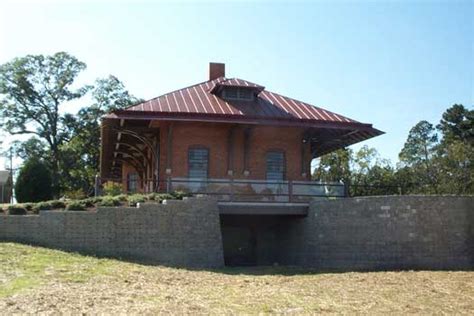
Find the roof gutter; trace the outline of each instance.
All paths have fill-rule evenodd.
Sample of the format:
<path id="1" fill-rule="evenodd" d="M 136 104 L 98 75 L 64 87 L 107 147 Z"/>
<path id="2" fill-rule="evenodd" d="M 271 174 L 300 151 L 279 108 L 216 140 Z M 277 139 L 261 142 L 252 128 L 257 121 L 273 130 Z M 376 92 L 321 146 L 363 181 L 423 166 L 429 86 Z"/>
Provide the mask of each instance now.
<path id="1" fill-rule="evenodd" d="M 363 131 L 371 131 L 378 135 L 384 134 L 385 133 L 372 127 L 372 124 L 361 123 L 357 122 L 332 122 L 313 120 L 304 120 L 300 119 L 296 120 L 288 119 L 267 119 L 259 117 L 252 117 L 246 116 L 244 120 L 241 116 L 219 114 L 207 115 L 192 113 L 153 113 L 137 111 L 121 111 L 119 110 L 104 116 L 103 119 L 119 119 L 142 120 L 161 120 L 176 121 L 199 122 L 232 123 L 242 124 L 263 125 L 279 126 L 298 127 L 327 128 L 338 129 L 357 129 Z"/>

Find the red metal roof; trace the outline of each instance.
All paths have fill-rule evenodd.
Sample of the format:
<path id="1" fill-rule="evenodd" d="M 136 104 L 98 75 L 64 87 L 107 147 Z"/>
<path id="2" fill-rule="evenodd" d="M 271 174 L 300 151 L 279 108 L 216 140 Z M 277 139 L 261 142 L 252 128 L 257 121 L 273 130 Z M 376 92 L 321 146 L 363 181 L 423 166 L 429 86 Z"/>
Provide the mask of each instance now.
<path id="1" fill-rule="evenodd" d="M 308 123 L 353 123 L 357 125 L 361 123 L 330 111 L 266 90 L 262 86 L 237 78 L 228 79 L 222 77 L 171 92 L 147 101 L 134 105 L 123 110 L 116 111 L 105 117 L 118 118 L 128 114 L 134 116 L 147 116 L 151 117 L 158 113 L 168 116 L 172 114 L 182 115 L 189 117 L 193 115 L 211 117 L 224 117 L 242 120 L 251 119 L 262 119 L 266 121 L 278 120 L 291 121 L 298 121 Z M 259 92 L 254 101 L 233 101 L 225 100 L 211 92 L 217 86 L 238 86 L 254 88 Z"/>

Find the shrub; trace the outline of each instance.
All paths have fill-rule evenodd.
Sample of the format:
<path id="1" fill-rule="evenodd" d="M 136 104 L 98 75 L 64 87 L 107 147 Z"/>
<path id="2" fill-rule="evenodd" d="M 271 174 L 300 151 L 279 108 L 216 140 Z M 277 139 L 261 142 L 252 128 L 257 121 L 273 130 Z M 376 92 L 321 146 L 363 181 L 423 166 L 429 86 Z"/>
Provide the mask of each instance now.
<path id="1" fill-rule="evenodd" d="M 51 210 L 52 208 L 52 206 L 50 202 L 38 202 L 40 203 L 36 203 L 35 208 L 39 210 Z"/>
<path id="2" fill-rule="evenodd" d="M 36 203 L 26 203 L 22 204 L 24 208 L 28 211 L 34 211 L 34 206 L 35 208 Z"/>
<path id="3" fill-rule="evenodd" d="M 94 204 L 96 204 L 102 201 L 103 197 L 99 196 L 95 197 L 89 198 Z"/>
<path id="4" fill-rule="evenodd" d="M 147 200 L 152 201 L 156 200 L 156 199 L 158 195 L 158 193 L 148 193 L 150 194 L 146 194 L 145 197 Z"/>
<path id="5" fill-rule="evenodd" d="M 73 190 L 69 191 L 64 194 L 68 199 L 75 200 L 81 200 L 86 198 L 87 196 L 85 193 L 83 189 L 76 189 L 78 190 Z"/>
<path id="6" fill-rule="evenodd" d="M 71 211 L 81 211 L 86 210 L 86 206 L 84 202 L 85 201 L 81 201 L 73 200 L 68 203 L 67 206 L 66 210 Z"/>
<path id="7" fill-rule="evenodd" d="M 142 203 L 146 201 L 146 197 L 143 195 L 139 194 L 129 195 L 128 200 L 129 206 L 136 206 L 138 202 L 139 203 Z"/>
<path id="8" fill-rule="evenodd" d="M 99 197 L 91 197 L 93 198 L 88 198 L 81 200 L 81 201 L 85 207 L 90 208 L 88 207 L 93 207 L 103 199 Z"/>
<path id="9" fill-rule="evenodd" d="M 175 191 L 170 194 L 176 199 L 181 200 L 185 197 L 187 197 L 191 196 L 191 194 L 183 191 Z"/>
<path id="10" fill-rule="evenodd" d="M 34 214 L 38 214 L 40 210 L 38 206 L 38 203 L 33 203 L 31 210 L 33 213 Z"/>
<path id="11" fill-rule="evenodd" d="M 21 168 L 15 185 L 16 198 L 18 202 L 38 202 L 52 199 L 53 194 L 51 174 L 45 163 L 37 159 L 28 159 Z"/>
<path id="12" fill-rule="evenodd" d="M 165 200 L 172 200 L 176 198 L 172 195 L 167 193 L 160 193 L 162 194 L 157 194 L 155 197 L 155 201 L 163 202 L 161 201 Z"/>
<path id="13" fill-rule="evenodd" d="M 128 200 L 128 196 L 125 194 L 121 194 L 114 197 L 116 198 L 120 201 L 125 202 Z"/>
<path id="14" fill-rule="evenodd" d="M 116 196 L 122 194 L 122 184 L 115 182 L 109 181 L 105 183 L 103 187 L 103 192 L 105 195 Z"/>
<path id="15" fill-rule="evenodd" d="M 98 206 L 107 206 L 105 207 L 119 206 L 121 205 L 121 201 L 117 198 L 115 197 L 105 196 L 107 197 L 103 197 L 103 198 L 98 204 Z"/>
<path id="16" fill-rule="evenodd" d="M 27 213 L 27 212 L 26 208 L 19 204 L 14 204 L 16 205 L 11 205 L 7 207 L 8 215 L 26 215 Z"/>
<path id="17" fill-rule="evenodd" d="M 66 203 L 64 201 L 58 200 L 54 200 L 46 202 L 49 203 L 51 207 L 51 209 L 55 210 L 58 209 L 65 209 L 66 207 Z"/>

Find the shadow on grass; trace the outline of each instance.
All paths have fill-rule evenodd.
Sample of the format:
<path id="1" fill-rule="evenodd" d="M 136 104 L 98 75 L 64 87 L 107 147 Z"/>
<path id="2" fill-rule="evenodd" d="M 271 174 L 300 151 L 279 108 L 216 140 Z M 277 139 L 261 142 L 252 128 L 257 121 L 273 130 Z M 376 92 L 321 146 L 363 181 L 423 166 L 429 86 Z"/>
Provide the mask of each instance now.
<path id="1" fill-rule="evenodd" d="M 5 243 L 14 243 L 54 250 L 61 251 L 68 253 L 82 255 L 91 258 L 115 260 L 119 262 L 137 264 L 152 267 L 162 267 L 187 270 L 199 272 L 199 271 L 230 275 L 235 275 L 262 276 L 266 275 L 283 276 L 306 275 L 310 275 L 334 273 L 369 272 L 424 271 L 465 271 L 467 272 L 474 271 L 474 266 L 466 268 L 449 268 L 435 269 L 424 266 L 405 266 L 401 267 L 393 266 L 389 267 L 375 266 L 369 269 L 353 269 L 343 268 L 333 269 L 295 266 L 291 265 L 265 266 L 236 266 L 214 267 L 192 267 L 181 265 L 175 265 L 163 263 L 157 263 L 145 258 L 138 258 L 130 256 L 121 256 L 97 254 L 89 251 L 75 250 L 60 248 L 53 248 L 38 244 L 33 244 L 29 242 L 9 241 L 0 241 L 0 244 Z"/>

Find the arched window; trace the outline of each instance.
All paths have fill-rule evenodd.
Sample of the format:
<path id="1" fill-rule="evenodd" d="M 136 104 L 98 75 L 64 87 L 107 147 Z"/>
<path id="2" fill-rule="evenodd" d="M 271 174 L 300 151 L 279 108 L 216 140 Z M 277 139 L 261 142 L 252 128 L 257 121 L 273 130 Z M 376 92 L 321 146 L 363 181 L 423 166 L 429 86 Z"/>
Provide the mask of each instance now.
<path id="1" fill-rule="evenodd" d="M 285 156 L 283 151 L 269 151 L 266 156 L 266 180 L 285 180 Z"/>
<path id="2" fill-rule="evenodd" d="M 189 148 L 188 153 L 188 177 L 191 178 L 206 179 L 208 176 L 209 154 L 209 150 L 207 148 L 199 147 Z"/>

